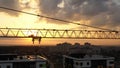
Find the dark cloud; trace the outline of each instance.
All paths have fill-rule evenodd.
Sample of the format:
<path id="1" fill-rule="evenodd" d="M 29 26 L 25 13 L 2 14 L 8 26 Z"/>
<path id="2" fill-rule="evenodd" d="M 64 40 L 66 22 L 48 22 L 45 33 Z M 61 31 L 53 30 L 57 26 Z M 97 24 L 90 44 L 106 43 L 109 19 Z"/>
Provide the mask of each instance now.
<path id="1" fill-rule="evenodd" d="M 111 26 L 113 27 L 114 26 L 116 27 L 120 25 L 120 13 L 119 15 L 120 9 L 120 5 L 117 5 L 114 1 L 110 0 L 64 0 L 64 7 L 59 9 L 58 11 L 59 6 L 58 8 L 57 5 L 57 3 L 58 5 L 60 1 L 56 3 L 57 2 L 48 3 L 50 4 L 48 6 L 50 5 L 55 3 L 55 5 L 53 5 L 52 5 L 52 7 L 42 6 L 42 8 L 46 8 L 47 7 L 47 9 L 49 9 L 50 12 L 46 12 L 44 11 L 48 11 L 46 9 L 43 11 L 42 12 L 45 12 L 46 15 L 49 15 L 47 16 L 51 15 L 56 18 L 58 18 L 66 20 L 78 21 L 83 20 L 90 20 L 91 25 L 102 27 L 107 26 L 111 27 Z M 52 11 L 53 13 L 53 14 L 51 13 Z M 45 0 L 40 0 L 43 1 Z M 45 3 L 41 4 L 42 5 Z M 56 7 L 53 7 L 53 6 L 54 6 Z"/>
<path id="2" fill-rule="evenodd" d="M 88 16 L 94 16 L 100 13 L 104 12 L 108 10 L 108 8 L 105 3 L 107 0 L 40 0 L 40 8 L 41 12 L 45 14 L 46 15 L 50 16 L 52 15 L 54 17 L 63 19 L 68 20 L 80 20 L 86 18 L 88 18 Z M 56 5 L 60 4 L 60 2 L 61 2 L 64 1 L 64 8 L 60 8 Z"/>
<path id="3" fill-rule="evenodd" d="M 40 0 L 40 5 L 39 3 L 40 9 L 42 12 L 43 13 L 46 15 L 51 15 L 56 14 L 57 11 L 58 13 L 59 9 L 57 6 L 61 1 L 62 0 Z"/>
<path id="4" fill-rule="evenodd" d="M 120 25 L 120 6 L 118 7 L 117 7 L 111 10 L 113 10 L 114 11 L 109 14 L 110 16 L 110 23 L 112 26 L 116 26 Z"/>
<path id="5" fill-rule="evenodd" d="M 108 15 L 106 13 L 102 13 L 100 14 L 95 16 L 90 19 L 91 23 L 91 25 L 96 26 L 97 26 L 101 27 L 106 25 L 106 22 L 108 22 Z"/>
<path id="6" fill-rule="evenodd" d="M 110 4 L 108 10 L 104 12 L 102 12 L 102 13 L 95 16 L 90 19 L 91 21 L 91 25 L 102 27 L 105 26 L 110 27 L 114 27 L 111 29 L 115 29 L 120 26 L 120 18 L 119 20 L 120 16 L 119 14 L 120 10 L 120 5 L 116 5 L 114 2 Z"/>
<path id="7" fill-rule="evenodd" d="M 87 0 L 64 0 L 65 4 L 65 7 L 68 7 L 77 8 Z"/>
<path id="8" fill-rule="evenodd" d="M 120 9 L 120 5 L 119 5 L 120 3 L 117 3 L 120 1 L 115 2 L 117 1 L 112 0 L 40 0 L 40 10 L 42 13 L 43 14 L 44 14 L 51 17 L 67 20 L 73 21 L 88 20 L 90 21 L 90 24 L 95 26 L 102 27 L 106 26 L 111 27 L 119 27 L 120 25 L 120 13 L 119 15 Z M 57 6 L 57 5 L 61 3 L 63 1 L 64 1 L 64 7 L 61 8 Z"/>
<path id="9" fill-rule="evenodd" d="M 106 5 L 106 1 L 108 0 L 86 0 L 86 4 L 84 4 L 81 8 L 82 14 L 87 16 L 91 16 L 98 15 L 100 13 L 104 12 L 108 10 L 108 6 Z"/>
<path id="10" fill-rule="evenodd" d="M 4 7 L 10 8 L 18 10 L 20 10 L 19 1 L 20 0 L 0 0 L 0 7 Z M 13 11 L 2 9 L 0 8 L 0 12 L 5 12 L 11 15 L 16 16 L 20 13 L 18 13 Z"/>

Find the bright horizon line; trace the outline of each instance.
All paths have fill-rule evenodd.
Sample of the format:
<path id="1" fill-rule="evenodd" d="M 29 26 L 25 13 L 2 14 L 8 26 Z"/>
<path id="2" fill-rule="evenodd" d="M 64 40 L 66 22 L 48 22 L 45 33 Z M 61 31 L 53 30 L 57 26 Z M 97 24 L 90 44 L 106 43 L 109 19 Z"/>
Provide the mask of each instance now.
<path id="1" fill-rule="evenodd" d="M 61 43 L 58 43 L 54 45 L 54 44 L 47 45 L 45 44 L 46 45 L 42 44 L 43 45 L 39 44 L 0 44 L 0 46 L 58 46 L 56 45 Z M 92 46 L 105 46 L 103 47 L 110 46 L 120 46 L 120 45 L 111 45 L 113 44 L 109 45 L 94 45 L 91 43 Z M 72 44 L 71 46 L 75 46 L 74 45 L 75 44 L 69 43 Z M 80 43 L 80 46 L 84 46 L 84 44 L 81 45 Z M 63 41 L 63 43 L 64 43 L 64 42 Z"/>

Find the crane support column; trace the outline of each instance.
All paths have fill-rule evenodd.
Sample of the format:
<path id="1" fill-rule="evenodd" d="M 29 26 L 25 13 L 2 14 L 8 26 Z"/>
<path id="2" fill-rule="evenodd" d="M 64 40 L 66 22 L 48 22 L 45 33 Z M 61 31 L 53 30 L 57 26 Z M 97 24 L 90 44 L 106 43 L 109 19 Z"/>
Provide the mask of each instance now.
<path id="1" fill-rule="evenodd" d="M 41 41 L 41 37 L 32 37 L 32 41 L 34 45 L 34 41 L 37 40 L 39 43 L 39 45 Z"/>

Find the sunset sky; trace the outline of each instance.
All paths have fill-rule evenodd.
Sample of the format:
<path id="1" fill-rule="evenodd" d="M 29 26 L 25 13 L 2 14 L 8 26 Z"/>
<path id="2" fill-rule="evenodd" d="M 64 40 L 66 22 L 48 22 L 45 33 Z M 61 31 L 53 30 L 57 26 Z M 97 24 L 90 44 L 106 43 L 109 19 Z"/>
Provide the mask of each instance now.
<path id="1" fill-rule="evenodd" d="M 113 30 L 120 30 L 120 0 L 0 0 L 0 7 L 5 7 L 14 9 L 31 13 L 36 14 L 42 15 L 54 18 L 70 21 L 75 22 L 82 24 L 90 25 L 98 27 L 105 28 Z M 17 12 L 12 11 L 3 9 L 0 8 L 0 28 L 7 28 L 5 27 L 12 28 L 27 28 L 46 29 L 80 29 L 85 27 L 78 25 L 70 23 L 57 21 L 40 17 L 35 16 Z M 67 42 L 74 44 L 76 42 L 78 42 L 82 44 L 85 42 L 89 42 L 95 45 L 120 45 L 120 40 L 109 40 L 111 39 L 105 40 L 103 39 L 99 40 L 75 39 L 69 40 L 71 39 L 42 39 L 41 44 L 42 45 L 54 45 L 58 43 Z M 6 39 L 0 38 L 0 45 L 4 45 L 2 44 L 9 45 L 27 45 L 32 44 L 31 39 Z M 35 43 L 38 44 L 37 40 Z M 85 29 L 87 29 L 86 27 Z"/>

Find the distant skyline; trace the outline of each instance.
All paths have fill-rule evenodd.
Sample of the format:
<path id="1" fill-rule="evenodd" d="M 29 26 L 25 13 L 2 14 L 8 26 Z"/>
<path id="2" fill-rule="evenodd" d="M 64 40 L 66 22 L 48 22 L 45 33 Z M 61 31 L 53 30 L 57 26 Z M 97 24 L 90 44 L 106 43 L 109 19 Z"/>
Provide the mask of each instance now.
<path id="1" fill-rule="evenodd" d="M 113 30 L 119 30 L 120 32 L 120 13 L 119 15 L 120 9 L 120 0 L 0 0 L 0 7 L 5 7 L 23 11 L 31 13 L 38 14 L 54 18 L 70 21 L 76 22 L 82 24 L 90 25 L 98 27 L 105 28 Z M 63 22 L 61 22 L 44 18 L 26 14 L 22 13 L 20 13 L 3 9 L 0 8 L 0 28 L 28 28 L 47 29 L 79 29 L 83 28 L 87 30 L 87 28 L 85 27 L 74 24 Z M 114 40 L 116 39 L 111 40 L 111 39 L 106 40 L 102 39 L 104 40 L 95 39 L 97 40 L 74 39 L 70 40 L 71 39 L 42 39 L 41 44 L 42 45 L 54 45 L 58 43 L 65 42 L 72 43 L 72 44 L 76 42 L 83 44 L 85 42 L 89 42 L 96 45 L 120 45 L 120 40 Z M 0 38 L 0 45 L 4 44 L 13 45 L 20 44 L 31 45 L 32 43 L 31 39 L 4 39 Z M 37 41 L 34 43 L 38 43 Z"/>

